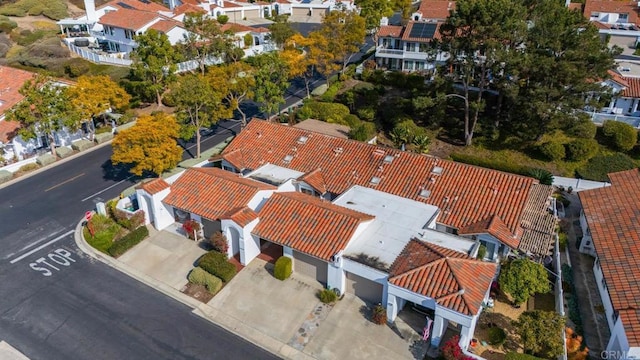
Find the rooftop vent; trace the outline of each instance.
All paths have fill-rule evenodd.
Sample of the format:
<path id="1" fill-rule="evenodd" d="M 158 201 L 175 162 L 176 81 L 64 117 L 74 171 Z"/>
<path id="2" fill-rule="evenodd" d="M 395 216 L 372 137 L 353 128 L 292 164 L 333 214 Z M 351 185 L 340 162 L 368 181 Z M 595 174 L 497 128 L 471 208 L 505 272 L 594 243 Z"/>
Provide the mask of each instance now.
<path id="1" fill-rule="evenodd" d="M 426 199 L 430 197 L 431 191 L 426 189 L 421 189 L 419 193 L 419 195 L 421 198 L 425 198 Z"/>
<path id="2" fill-rule="evenodd" d="M 341 147 L 337 147 L 333 149 L 333 150 L 336 155 L 339 154 L 343 153 L 344 149 Z"/>
<path id="3" fill-rule="evenodd" d="M 293 155 L 286 155 L 283 160 L 286 163 L 290 163 L 293 159 L 294 158 Z"/>
<path id="4" fill-rule="evenodd" d="M 386 164 L 390 164 L 394 160 L 394 156 L 392 155 L 389 155 L 385 156 L 385 157 L 383 161 Z"/>
<path id="5" fill-rule="evenodd" d="M 431 172 L 432 174 L 437 175 L 441 175 L 443 172 L 443 168 L 439 166 L 434 166 Z"/>
<path id="6" fill-rule="evenodd" d="M 386 154 L 384 150 L 380 149 L 377 149 L 373 151 L 373 155 L 376 156 L 385 156 L 385 154 Z"/>
<path id="7" fill-rule="evenodd" d="M 381 179 L 380 177 L 375 177 L 375 176 L 371 178 L 370 183 L 372 185 L 378 185 L 380 183 Z"/>
<path id="8" fill-rule="evenodd" d="M 300 144 L 306 144 L 306 143 L 308 140 L 308 136 L 300 136 L 297 141 Z"/>

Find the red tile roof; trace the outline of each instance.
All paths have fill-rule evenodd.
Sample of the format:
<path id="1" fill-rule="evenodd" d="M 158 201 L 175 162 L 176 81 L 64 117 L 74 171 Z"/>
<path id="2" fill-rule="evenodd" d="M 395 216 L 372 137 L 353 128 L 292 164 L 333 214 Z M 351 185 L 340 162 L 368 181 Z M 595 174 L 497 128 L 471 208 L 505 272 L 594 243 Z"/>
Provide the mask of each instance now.
<path id="1" fill-rule="evenodd" d="M 184 3 L 174 8 L 173 13 L 175 15 L 194 13 L 207 13 L 207 11 L 203 9 L 203 8 L 193 4 L 188 3 Z"/>
<path id="2" fill-rule="evenodd" d="M 512 248 L 517 248 L 519 244 L 519 240 L 516 234 L 512 234 L 510 230 L 498 216 L 493 215 L 474 223 L 470 224 L 463 228 L 459 229 L 458 234 L 461 235 L 471 235 L 487 233 L 498 239 L 500 239 L 507 245 Z"/>
<path id="3" fill-rule="evenodd" d="M 255 32 L 255 29 L 251 27 L 244 25 L 236 23 L 226 22 L 228 23 L 226 23 L 220 27 L 223 32 L 225 32 L 229 31 L 233 33 L 246 32 Z"/>
<path id="4" fill-rule="evenodd" d="M 593 21 L 592 24 L 598 29 L 609 29 L 611 28 L 610 25 L 608 25 L 598 21 Z"/>
<path id="5" fill-rule="evenodd" d="M 188 211 L 211 220 L 221 219 L 227 214 L 233 213 L 232 211 L 246 206 L 256 193 L 261 190 L 276 190 L 273 186 L 249 179 L 243 178 L 236 174 L 217 168 L 190 168 L 172 184 L 170 193 L 162 202 L 180 209 Z"/>
<path id="6" fill-rule="evenodd" d="M 569 2 L 568 8 L 571 10 L 576 10 L 580 12 L 582 12 L 582 5 L 584 4 L 571 2 L 570 4 Z"/>
<path id="7" fill-rule="evenodd" d="M 182 27 L 182 23 L 174 20 L 161 20 L 157 22 L 150 26 L 150 29 L 154 29 L 160 32 L 165 33 L 166 33 L 175 27 Z"/>
<path id="8" fill-rule="evenodd" d="M 107 6 L 115 7 L 121 9 L 134 9 L 144 11 L 152 12 L 167 11 L 171 10 L 165 6 L 152 1 L 144 2 L 137 0 L 114 0 L 103 5 L 97 8 L 103 8 Z M 122 6 L 123 3 L 126 6 Z"/>
<path id="9" fill-rule="evenodd" d="M 609 174 L 612 186 L 579 192 L 579 195 L 587 222 L 614 310 L 619 312 L 621 316 L 626 309 L 636 314 L 626 313 L 623 322 L 630 346 L 635 347 L 640 346 L 640 322 L 636 312 L 640 310 L 640 277 L 638 273 L 640 266 L 640 202 L 640 171 L 636 169 L 619 172 Z"/>
<path id="10" fill-rule="evenodd" d="M 387 25 L 385 26 L 381 26 L 379 30 L 377 35 L 380 37 L 389 37 L 398 38 L 401 36 L 403 28 L 402 26 L 391 25 Z"/>
<path id="11" fill-rule="evenodd" d="M 162 191 L 168 188 L 170 188 L 170 186 L 164 179 L 160 178 L 157 178 L 150 181 L 145 182 L 136 187 L 144 190 L 151 195 L 153 195 Z"/>
<path id="12" fill-rule="evenodd" d="M 223 8 L 241 8 L 242 6 L 243 5 L 236 4 L 232 2 L 228 1 L 223 1 Z"/>
<path id="13" fill-rule="evenodd" d="M 0 66 L 0 118 L 7 111 L 19 102 L 24 98 L 19 92 L 24 83 L 35 76 L 35 74 L 30 72 L 5 66 Z M 0 123 L 0 142 L 7 143 L 17 134 L 17 130 L 20 128 L 20 124 L 17 122 L 2 120 Z"/>
<path id="14" fill-rule="evenodd" d="M 624 77 L 623 79 L 627 82 L 628 86 L 623 90 L 622 95 L 622 96 L 626 97 L 635 98 L 640 98 L 640 78 L 634 77 Z"/>
<path id="15" fill-rule="evenodd" d="M 246 207 L 238 208 L 234 209 L 223 216 L 226 218 L 232 220 L 242 227 L 246 226 L 248 224 L 254 220 L 258 218 L 258 214 L 250 208 L 245 206 Z"/>
<path id="16" fill-rule="evenodd" d="M 586 18 L 590 19 L 592 13 L 617 13 L 619 14 L 624 13 L 628 14 L 628 23 L 638 23 L 638 5 L 636 0 L 586 0 L 584 7 L 583 13 Z"/>
<path id="17" fill-rule="evenodd" d="M 110 12 L 101 17 L 98 22 L 101 24 L 115 27 L 137 31 L 157 19 L 162 17 L 161 15 L 155 12 L 151 12 L 128 9 L 121 9 L 119 10 Z"/>
<path id="18" fill-rule="evenodd" d="M 372 220 L 373 216 L 342 207 L 309 195 L 297 192 L 288 192 L 286 193 L 274 193 L 265 204 L 259 212 L 260 220 L 253 233 L 262 238 L 294 249 L 326 261 L 339 251 L 344 249 L 354 234 L 358 226 L 365 221 Z"/>
<path id="19" fill-rule="evenodd" d="M 418 10 L 422 15 L 423 19 L 429 19 L 444 20 L 448 18 L 451 11 L 455 10 L 456 5 L 456 1 L 440 0 L 423 0 L 420 5 Z"/>
<path id="20" fill-rule="evenodd" d="M 389 282 L 394 285 L 404 288 L 418 294 L 432 298 L 440 305 L 467 315 L 476 315 L 479 311 L 486 294 L 489 289 L 497 270 L 497 264 L 475 260 L 465 254 L 433 244 L 412 239 L 396 259 L 390 269 Z"/>
<path id="21" fill-rule="evenodd" d="M 327 188 L 321 169 L 315 169 L 303 175 L 299 178 L 297 180 L 303 181 L 310 186 L 319 193 L 323 194 L 327 192 Z"/>
<path id="22" fill-rule="evenodd" d="M 334 194 L 341 194 L 353 185 L 359 185 L 440 207 L 441 211 L 438 222 L 453 228 L 460 229 L 494 215 L 500 218 L 511 234 L 519 234 L 521 217 L 532 185 L 538 182 L 532 178 L 516 175 L 394 149 L 380 147 L 356 141 L 337 138 L 255 119 L 223 150 L 222 158 L 239 169 L 255 169 L 267 163 L 282 166 L 306 173 L 320 168 L 328 191 Z M 422 188 L 431 191 L 428 199 L 418 196 Z M 303 135 L 309 137 L 305 144 L 298 144 L 298 138 Z M 378 185 L 370 184 L 373 177 L 380 178 Z M 512 236 L 500 240 L 506 243 L 513 243 Z M 283 161 L 288 154 L 294 158 L 289 162 Z M 440 175 L 431 172 L 435 168 L 442 170 Z M 388 154 L 391 162 L 384 162 Z"/>
<path id="23" fill-rule="evenodd" d="M 612 70 L 608 70 L 607 73 L 611 76 L 611 80 L 625 87 L 628 87 L 629 85 L 627 81 L 618 73 Z"/>

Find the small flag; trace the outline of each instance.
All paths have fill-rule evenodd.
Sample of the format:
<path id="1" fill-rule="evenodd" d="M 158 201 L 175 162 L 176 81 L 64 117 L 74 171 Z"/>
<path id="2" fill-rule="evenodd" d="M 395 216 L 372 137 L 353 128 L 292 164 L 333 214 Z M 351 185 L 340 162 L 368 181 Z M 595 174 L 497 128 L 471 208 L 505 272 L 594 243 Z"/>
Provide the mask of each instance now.
<path id="1" fill-rule="evenodd" d="M 423 330 L 423 340 L 426 341 L 428 340 L 430 333 L 430 328 L 433 322 L 433 320 L 428 317 L 427 318 L 427 323 Z"/>

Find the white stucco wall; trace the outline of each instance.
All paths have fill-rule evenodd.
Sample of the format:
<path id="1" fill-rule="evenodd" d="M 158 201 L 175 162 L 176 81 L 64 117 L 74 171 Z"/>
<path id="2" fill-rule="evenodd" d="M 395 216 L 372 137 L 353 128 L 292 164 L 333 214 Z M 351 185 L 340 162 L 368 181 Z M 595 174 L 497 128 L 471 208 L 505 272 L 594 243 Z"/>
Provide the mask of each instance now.
<path id="1" fill-rule="evenodd" d="M 168 38 L 171 45 L 175 45 L 184 39 L 184 35 L 188 32 L 186 30 L 180 27 L 176 26 L 168 31 L 166 34 Z"/>
<path id="2" fill-rule="evenodd" d="M 580 224 L 583 235 L 580 245 L 579 251 L 582 253 L 588 254 L 595 257 L 596 255 L 595 248 L 587 222 L 583 211 L 581 209 L 580 220 Z"/>
<path id="3" fill-rule="evenodd" d="M 230 228 L 234 228 L 240 235 L 238 243 L 239 243 L 239 251 L 241 264 L 246 266 L 249 263 L 260 254 L 260 241 L 258 237 L 252 235 L 251 232 L 259 222 L 258 218 L 243 227 L 231 220 L 223 219 L 221 222 L 221 229 L 227 238 L 229 247 L 229 257 L 233 256 L 232 249 L 232 240 Z"/>
<path id="4" fill-rule="evenodd" d="M 259 190 L 249 202 L 247 205 L 249 208 L 257 212 L 259 212 L 262 207 L 265 203 L 271 196 L 273 194 L 274 190 Z"/>
<path id="5" fill-rule="evenodd" d="M 610 329 L 614 329 L 614 319 L 613 317 L 614 311 L 608 290 L 603 283 L 603 274 L 599 265 L 598 259 L 597 258 L 593 268 L 594 274 L 602 302 L 605 312 L 608 324 Z"/>
<path id="6" fill-rule="evenodd" d="M 606 348 L 606 356 L 610 359 L 640 359 L 640 347 L 630 347 L 624 328 L 624 324 L 620 318 L 615 323 L 614 327 L 611 330 L 611 335 Z"/>

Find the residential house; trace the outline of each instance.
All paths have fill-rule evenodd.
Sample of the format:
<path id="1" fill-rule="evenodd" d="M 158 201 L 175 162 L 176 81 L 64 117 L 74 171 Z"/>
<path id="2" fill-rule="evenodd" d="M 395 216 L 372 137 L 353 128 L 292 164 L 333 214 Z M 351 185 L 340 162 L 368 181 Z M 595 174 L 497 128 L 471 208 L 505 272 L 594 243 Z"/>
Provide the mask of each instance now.
<path id="1" fill-rule="evenodd" d="M 34 78 L 36 74 L 31 72 L 0 65 L 0 157 L 7 161 L 13 161 L 22 160 L 36 155 L 38 151 L 49 151 L 48 137 L 44 135 L 38 137 L 38 138 L 26 141 L 17 134 L 21 123 L 5 120 L 5 115 L 8 110 L 25 98 L 19 93 L 21 87 L 29 80 Z M 72 142 L 82 138 L 82 132 L 71 132 L 63 130 L 54 134 L 56 142 L 56 146 L 69 146 Z M 63 80 L 56 80 L 55 84 L 59 86 L 68 86 L 70 83 Z"/>
<path id="2" fill-rule="evenodd" d="M 437 65 L 443 65 L 449 58 L 449 54 L 440 50 L 432 45 L 433 41 L 440 39 L 440 27 L 455 7 L 455 2 L 446 0 L 423 0 L 418 10 L 412 15 L 411 20 L 405 26 L 395 25 L 389 25 L 385 19 L 378 32 L 378 42 L 375 55 L 377 65 L 383 69 L 411 72 L 424 72 L 433 71 Z"/>
<path id="3" fill-rule="evenodd" d="M 611 90 L 612 97 L 608 104 L 599 111 L 608 114 L 632 116 L 640 116 L 640 112 L 638 111 L 640 100 L 640 73 L 635 73 L 631 71 L 632 64 L 627 65 L 624 63 L 619 63 L 617 70 L 609 70 L 610 78 L 604 81 L 603 85 Z M 640 69 L 636 64 L 635 66 L 639 71 Z"/>
<path id="4" fill-rule="evenodd" d="M 293 259 L 294 271 L 308 276 L 341 293 L 350 292 L 369 302 L 386 304 L 389 322 L 409 303 L 424 307 L 434 320 L 431 342 L 436 346 L 447 328 L 461 334 L 461 346 L 467 347 L 484 303 L 488 300 L 490 284 L 497 274 L 497 260 L 511 251 L 520 251 L 543 257 L 548 255 L 553 244 L 555 218 L 549 212 L 551 187 L 539 184 L 534 179 L 387 148 L 254 119 L 211 164 L 217 167 L 188 169 L 170 184 L 158 178 L 137 188 L 138 203 L 148 216 L 147 221 L 160 229 L 191 219 L 202 223 L 205 238 L 220 230 L 229 242 L 229 256 L 236 256 L 242 264 L 247 264 L 267 247 Z M 481 246 L 488 248 L 484 261 L 475 259 Z"/>
<path id="5" fill-rule="evenodd" d="M 638 247 L 640 240 L 640 172 L 638 168 L 609 174 L 612 186 L 583 191 L 578 194 L 583 207 L 580 216 L 580 220 L 583 236 L 580 242 L 580 251 L 595 257 L 595 263 L 593 269 L 601 299 L 611 333 L 606 349 L 618 359 L 636 359 L 640 357 L 640 288 L 638 284 L 640 265 L 640 251 Z"/>
<path id="6" fill-rule="evenodd" d="M 592 22 L 598 29 L 603 38 L 608 37 L 610 45 L 617 45 L 621 47 L 624 55 L 632 55 L 635 50 L 640 34 L 639 8 L 637 0 L 586 0 L 582 11 L 583 15 Z"/>

